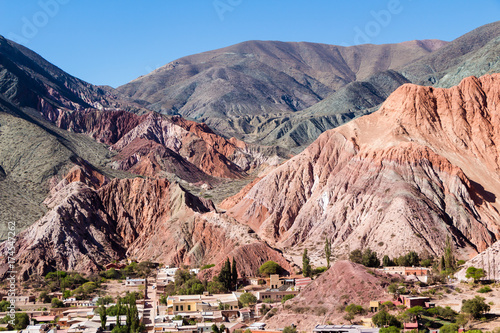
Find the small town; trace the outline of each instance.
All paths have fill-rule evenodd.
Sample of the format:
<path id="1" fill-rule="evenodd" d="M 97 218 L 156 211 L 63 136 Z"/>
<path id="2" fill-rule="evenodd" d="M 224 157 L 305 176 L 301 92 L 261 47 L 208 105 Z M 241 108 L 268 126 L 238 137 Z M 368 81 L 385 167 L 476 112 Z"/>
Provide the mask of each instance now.
<path id="1" fill-rule="evenodd" d="M 280 311 L 291 310 L 296 311 L 296 320 L 309 313 L 296 306 L 302 291 L 311 293 L 328 267 L 312 268 L 305 250 L 302 270 L 298 275 L 286 272 L 275 262 L 269 261 L 261 265 L 256 275 L 251 277 L 239 276 L 235 262 L 227 260 L 210 282 L 203 273 L 214 269 L 214 264 L 197 268 L 165 266 L 150 262 L 137 262 L 130 260 L 108 263 L 98 276 L 85 277 L 75 272 L 58 271 L 49 273 L 35 281 L 25 283 L 25 294 L 13 298 L 2 294 L 0 330 L 6 333 L 95 333 L 175 332 L 254 333 L 297 332 L 297 322 L 280 322 L 281 326 L 269 328 L 268 322 Z M 349 303 L 349 294 L 345 294 L 335 309 L 341 315 L 337 322 L 325 321 L 327 309 L 320 306 L 323 302 L 320 297 L 309 311 L 313 318 L 319 318 L 311 332 L 338 332 L 367 333 L 390 332 L 447 332 L 446 327 L 463 332 L 478 324 L 495 322 L 499 316 L 498 305 L 489 299 L 498 299 L 499 283 L 481 269 L 470 266 L 461 282 L 456 276 L 461 274 L 457 265 L 464 263 L 443 257 L 438 265 L 429 259 L 420 260 L 414 251 L 393 260 L 385 256 L 382 264 L 371 250 L 362 252 L 354 250 L 348 260 L 335 262 L 330 270 L 355 267 L 359 273 L 356 277 L 347 275 L 346 279 L 355 280 L 366 276 L 383 278 L 384 291 L 379 299 L 370 299 L 361 304 Z M 456 294 L 466 294 L 465 290 L 487 297 L 476 296 L 458 305 Z M 15 303 L 15 320 L 10 319 L 9 307 Z M 348 288 L 337 292 L 356 293 Z M 397 267 L 395 262 L 411 265 Z"/>
<path id="2" fill-rule="evenodd" d="M 0 333 L 500 333 L 500 0 L 411 0 L 319 1 L 215 0 L 204 1 L 0 0 Z"/>

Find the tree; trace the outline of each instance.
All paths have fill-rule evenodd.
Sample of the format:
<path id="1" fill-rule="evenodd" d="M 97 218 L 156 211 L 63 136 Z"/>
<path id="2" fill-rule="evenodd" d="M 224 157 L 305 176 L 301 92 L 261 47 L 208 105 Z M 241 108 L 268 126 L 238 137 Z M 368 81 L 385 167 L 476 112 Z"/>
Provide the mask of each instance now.
<path id="1" fill-rule="evenodd" d="M 207 283 L 207 291 L 211 294 L 216 294 L 223 293 L 227 292 L 227 290 L 224 286 L 218 279 L 217 277 L 214 277 L 213 281 Z"/>
<path id="2" fill-rule="evenodd" d="M 327 269 L 331 268 L 330 267 L 330 263 L 332 255 L 331 250 L 331 244 L 328 238 L 329 237 L 325 238 L 325 255 L 327 263 Z"/>
<path id="3" fill-rule="evenodd" d="M 116 310 L 117 310 L 116 319 L 116 326 L 119 327 L 121 326 L 121 322 L 120 318 L 122 307 L 121 303 L 121 299 L 119 296 L 117 299 Z M 113 330 L 114 332 L 114 329 Z"/>
<path id="4" fill-rule="evenodd" d="M 231 284 L 232 289 L 236 289 L 237 285 L 238 278 L 238 274 L 236 264 L 235 258 L 233 256 L 231 271 Z"/>
<path id="5" fill-rule="evenodd" d="M 380 311 L 372 317 L 373 324 L 377 326 L 377 327 L 388 326 L 393 326 L 400 327 L 401 325 L 399 321 L 398 321 L 396 317 L 390 314 L 384 310 L 383 310 L 381 311 Z"/>
<path id="6" fill-rule="evenodd" d="M 14 330 L 22 330 L 26 328 L 29 324 L 30 319 L 29 318 L 28 314 L 24 313 L 16 312 L 14 318 L 14 324 L 13 326 Z M 2 319 L 1 318 L 0 323 L 9 323 L 10 325 L 12 318 L 8 315 L 7 315 Z"/>
<path id="7" fill-rule="evenodd" d="M 388 326 L 390 327 L 386 327 L 380 328 L 379 333 L 399 333 L 401 332 L 400 328 L 393 326 Z"/>
<path id="8" fill-rule="evenodd" d="M 416 252 L 412 251 L 409 252 L 409 253 L 405 255 L 408 266 L 418 266 L 420 262 L 420 260 L 419 256 Z"/>
<path id="9" fill-rule="evenodd" d="M 107 315 L 106 314 L 106 309 L 103 303 L 100 307 L 100 314 L 99 312 L 100 317 L 101 327 L 103 331 L 105 330 L 106 326 Z"/>
<path id="10" fill-rule="evenodd" d="M 485 298 L 479 296 L 475 296 L 473 299 L 467 300 L 463 300 L 462 303 L 461 312 L 470 314 L 473 317 L 477 319 L 483 314 L 488 312 L 490 309 L 490 305 L 486 304 L 485 302 Z"/>
<path id="11" fill-rule="evenodd" d="M 402 317 L 404 317 L 408 319 L 408 322 L 412 322 L 419 318 L 424 312 L 424 309 L 421 307 L 423 306 L 416 306 L 406 310 L 402 315 Z"/>
<path id="12" fill-rule="evenodd" d="M 231 265 L 229 259 L 230 258 L 227 258 L 218 276 L 218 280 L 222 283 L 227 290 L 232 290 L 232 282 L 231 269 Z"/>
<path id="13" fill-rule="evenodd" d="M 297 330 L 295 326 L 287 326 L 283 329 L 283 333 L 297 333 Z"/>
<path id="14" fill-rule="evenodd" d="M 133 295 L 130 299 L 129 304 L 127 309 L 126 322 L 128 328 L 130 333 L 134 333 L 138 332 L 140 323 L 139 320 L 138 312 L 136 304 L 136 300 L 134 296 Z"/>
<path id="15" fill-rule="evenodd" d="M 380 261 L 377 256 L 377 253 L 368 248 L 363 252 L 362 257 L 362 264 L 367 267 L 379 267 L 380 265 Z"/>
<path id="16" fill-rule="evenodd" d="M 302 258 L 302 273 L 304 277 L 312 277 L 312 269 L 310 263 L 310 258 L 309 260 L 307 249 L 304 249 L 304 250 Z"/>
<path id="17" fill-rule="evenodd" d="M 60 300 L 57 298 L 53 298 L 51 302 L 52 307 L 55 308 L 60 308 L 64 307 L 64 303 Z"/>
<path id="18" fill-rule="evenodd" d="M 362 256 L 363 254 L 361 250 L 359 249 L 354 249 L 349 255 L 349 260 L 354 263 L 362 264 Z"/>
<path id="19" fill-rule="evenodd" d="M 255 304 L 257 301 L 257 300 L 256 296 L 250 293 L 246 292 L 241 295 L 239 301 L 244 305 L 242 306 L 247 306 L 251 304 Z"/>
<path id="20" fill-rule="evenodd" d="M 459 328 L 457 324 L 453 323 L 448 323 L 450 324 L 446 324 L 440 328 L 439 332 L 442 333 L 457 333 Z"/>
<path id="21" fill-rule="evenodd" d="M 101 297 L 97 300 L 96 304 L 99 305 L 107 305 L 114 302 L 114 298 L 113 297 L 108 295 L 108 296 Z"/>
<path id="22" fill-rule="evenodd" d="M 363 314 L 365 312 L 363 307 L 360 305 L 353 304 L 349 304 L 345 309 L 345 311 L 351 314 L 355 315 L 359 314 Z"/>
<path id="23" fill-rule="evenodd" d="M 390 258 L 388 255 L 384 255 L 382 262 L 382 265 L 385 267 L 389 266 L 393 266 L 394 264 L 394 263 Z"/>
<path id="24" fill-rule="evenodd" d="M 43 291 L 40 293 L 39 300 L 43 303 L 50 303 L 51 301 L 51 299 L 47 292 L 48 291 Z"/>
<path id="25" fill-rule="evenodd" d="M 465 277 L 468 279 L 472 278 L 474 282 L 475 283 L 486 275 L 483 269 L 479 268 L 479 269 L 472 266 L 471 266 L 467 268 Z"/>
<path id="26" fill-rule="evenodd" d="M 454 255 L 452 243 L 451 239 L 449 235 L 447 235 L 445 246 L 444 258 L 445 270 L 450 271 L 454 271 L 456 267 L 456 261 Z"/>
<path id="27" fill-rule="evenodd" d="M 471 315 L 469 314 L 459 314 L 456 318 L 456 323 L 458 326 L 463 328 L 466 329 L 466 327 L 471 320 Z"/>
<path id="28" fill-rule="evenodd" d="M 395 283 L 391 283 L 388 287 L 388 292 L 394 294 L 398 291 L 398 285 Z"/>
<path id="29" fill-rule="evenodd" d="M 277 263 L 273 261 L 267 261 L 267 262 L 260 266 L 259 268 L 259 272 L 261 275 L 265 275 L 268 276 L 272 274 L 278 274 L 282 272 L 282 267 Z"/>
<path id="30" fill-rule="evenodd" d="M 287 294 L 289 295 L 285 295 L 282 299 L 281 302 L 283 305 L 286 301 L 295 297 L 295 295 L 291 294 Z"/>

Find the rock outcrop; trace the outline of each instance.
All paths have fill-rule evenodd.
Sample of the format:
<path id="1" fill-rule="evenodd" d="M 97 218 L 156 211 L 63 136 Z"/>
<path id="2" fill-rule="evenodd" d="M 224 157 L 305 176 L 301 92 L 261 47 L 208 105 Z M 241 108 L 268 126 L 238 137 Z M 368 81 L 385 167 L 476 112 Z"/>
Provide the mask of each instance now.
<path id="1" fill-rule="evenodd" d="M 81 182 L 87 178 L 72 177 L 84 171 L 76 168 L 57 185 L 45 202 L 49 209 L 48 213 L 33 225 L 19 234 L 16 244 L 16 267 L 23 280 L 35 275 L 42 275 L 54 270 L 74 270 L 84 273 L 96 273 L 108 262 L 125 257 L 141 261 L 146 260 L 179 266 L 183 264 L 197 266 L 208 263 L 218 264 L 227 258 L 236 257 L 240 274 L 252 275 L 266 260 L 275 260 L 291 272 L 291 267 L 281 254 L 265 244 L 246 226 L 240 224 L 228 217 L 216 212 L 212 202 L 195 196 L 184 190 L 179 184 L 170 182 L 165 179 L 115 179 L 95 189 Z M 0 275 L 5 274 L 7 267 L 4 255 L 0 269 Z M 0 253 L 5 254 L 8 245 L 4 242 L 0 247 Z M 205 277 L 212 277 L 216 270 L 205 271 Z"/>
<path id="2" fill-rule="evenodd" d="M 425 250 L 433 254 L 441 254 L 446 235 L 450 234 L 457 246 L 473 254 L 485 249 L 500 237 L 499 210 L 497 198 L 500 193 L 499 160 L 500 134 L 500 74 L 478 78 L 472 77 L 463 80 L 460 85 L 449 89 L 425 87 L 408 84 L 402 86 L 388 98 L 379 111 L 324 133 L 307 149 L 270 173 L 257 183 L 234 205 L 224 203 L 230 215 L 239 221 L 247 224 L 271 244 L 290 251 L 302 244 L 310 248 L 328 236 L 339 254 L 358 248 L 369 247 L 381 254 L 397 255 L 412 250 L 419 252 Z"/>
<path id="3" fill-rule="evenodd" d="M 467 281 L 466 274 L 467 269 L 472 266 L 473 267 L 483 269 L 485 273 L 484 279 L 498 281 L 500 278 L 500 241 L 497 241 L 487 249 L 465 263 L 459 271 L 455 275 L 458 280 L 463 281 Z"/>
<path id="4" fill-rule="evenodd" d="M 280 308 L 277 314 L 266 320 L 268 328 L 282 328 L 284 322 L 295 324 L 300 331 L 311 331 L 318 323 L 330 321 L 338 323 L 350 324 L 343 318 L 345 314 L 344 307 L 350 304 L 356 304 L 367 308 L 370 301 L 376 300 L 383 301 L 391 300 L 392 296 L 386 292 L 387 286 L 391 283 L 391 279 L 398 279 L 375 271 L 369 273 L 366 267 L 347 261 L 337 261 L 332 267 L 311 283 L 294 298 L 286 302 L 284 308 Z"/>

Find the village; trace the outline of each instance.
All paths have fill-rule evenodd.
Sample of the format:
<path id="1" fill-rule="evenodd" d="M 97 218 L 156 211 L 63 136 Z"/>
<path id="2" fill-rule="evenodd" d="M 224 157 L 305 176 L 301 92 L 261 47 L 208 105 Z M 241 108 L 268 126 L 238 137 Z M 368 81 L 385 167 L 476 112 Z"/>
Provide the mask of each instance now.
<path id="1" fill-rule="evenodd" d="M 8 312 L 0 313 L 3 320 L 0 329 L 7 333 L 94 333 L 107 332 L 120 333 L 145 332 L 206 332 L 251 333 L 296 332 L 296 322 L 283 322 L 281 327 L 269 328 L 265 322 L 280 310 L 287 307 L 287 303 L 315 281 L 322 272 L 318 270 L 299 274 L 283 274 L 277 263 L 267 262 L 261 266 L 258 277 L 240 277 L 228 259 L 219 273 L 209 282 L 198 279 L 199 274 L 213 265 L 197 268 L 161 266 L 150 262 L 137 263 L 132 261 L 109 263 L 94 281 L 85 278 L 76 273 L 58 272 L 49 273 L 37 284 L 33 284 L 27 295 L 16 296 L 15 300 L 3 294 L 1 304 L 5 310 L 7 304 L 15 303 L 16 309 L 15 326 L 8 319 Z M 388 285 L 385 299 L 373 299 L 363 304 L 344 304 L 345 315 L 337 322 L 318 321 L 313 332 L 328 332 L 377 333 L 396 325 L 396 313 L 405 320 L 399 324 L 404 332 L 440 332 L 439 328 L 434 330 L 431 315 L 443 323 L 452 324 L 460 309 L 437 305 L 436 298 L 440 293 L 428 285 L 432 276 L 431 268 L 410 266 L 388 266 L 376 268 L 377 274 L 395 277 L 394 281 L 402 281 Z M 382 315 L 385 322 L 381 325 L 380 319 Z M 47 288 L 55 291 L 47 292 Z M 45 289 L 39 287 L 45 285 Z"/>

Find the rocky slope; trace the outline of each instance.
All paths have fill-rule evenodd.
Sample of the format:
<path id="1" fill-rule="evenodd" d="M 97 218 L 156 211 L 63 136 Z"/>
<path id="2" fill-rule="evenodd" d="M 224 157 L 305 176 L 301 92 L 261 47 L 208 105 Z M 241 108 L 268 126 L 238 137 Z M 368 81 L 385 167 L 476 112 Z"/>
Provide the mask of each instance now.
<path id="1" fill-rule="evenodd" d="M 223 205 L 234 218 L 248 225 L 271 244 L 291 252 L 323 243 L 328 236 L 339 254 L 358 248 L 369 247 L 381 254 L 388 253 L 396 255 L 412 250 L 441 254 L 446 235 L 451 234 L 455 244 L 466 252 L 476 253 L 485 249 L 500 237 L 500 229 L 497 197 L 500 193 L 499 163 L 500 127 L 500 74 L 478 78 L 472 77 L 463 80 L 460 85 L 449 89 L 425 87 L 408 84 L 402 86 L 388 98 L 379 111 L 324 133 L 306 150 L 267 175 L 243 195 L 227 200 Z"/>
<path id="2" fill-rule="evenodd" d="M 492 245 L 488 248 L 473 258 L 467 261 L 462 267 L 455 275 L 458 280 L 463 281 L 467 281 L 466 274 L 467 268 L 472 266 L 476 268 L 480 268 L 484 270 L 485 274 L 485 279 L 492 280 L 498 280 L 500 277 L 500 241 L 497 241 Z"/>
<path id="3" fill-rule="evenodd" d="M 309 43 L 289 43 L 270 41 L 250 41 L 216 50 L 181 58 L 127 84 L 118 88 L 119 92 L 145 105 L 150 109 L 164 114 L 178 114 L 204 122 L 217 131 L 226 135 L 239 137 L 243 134 L 251 134 L 262 121 L 261 117 L 278 117 L 283 113 L 289 116 L 320 101 L 333 92 L 352 82 L 366 79 L 373 74 L 405 65 L 442 47 L 446 42 L 430 40 L 383 45 L 363 45 L 348 47 Z"/>
<path id="4" fill-rule="evenodd" d="M 73 166 L 78 165 L 85 161 L 99 169 L 110 177 L 120 176 L 121 172 L 105 167 L 111 161 L 113 153 L 108 150 L 106 146 L 86 136 L 62 130 L 42 118 L 33 110 L 23 110 L 5 99 L 0 94 L 0 164 L 3 171 L 0 180 L 0 239 L 5 239 L 7 222 L 16 222 L 19 231 L 38 220 L 46 211 L 43 202 L 50 190 Z"/>
<path id="5" fill-rule="evenodd" d="M 17 269 L 24 280 L 34 275 L 42 275 L 55 269 L 74 270 L 88 274 L 97 272 L 108 262 L 126 257 L 141 261 L 148 260 L 173 265 L 190 264 L 197 266 L 208 263 L 218 263 L 228 257 L 236 257 L 240 273 L 250 275 L 265 261 L 272 260 L 279 262 L 287 269 L 291 269 L 286 260 L 277 252 L 266 245 L 247 227 L 217 213 L 211 201 L 199 198 L 187 192 L 177 183 L 172 183 L 164 179 L 117 179 L 107 182 L 105 177 L 87 167 L 73 169 L 53 190 L 45 203 L 50 210 L 42 218 L 19 235 L 16 243 Z M 6 242 L 0 245 L 0 252 L 4 255 L 0 269 L 0 276 L 6 272 Z"/>
<path id="6" fill-rule="evenodd" d="M 294 298 L 286 302 L 285 307 L 279 309 L 278 313 L 268 320 L 266 320 L 267 328 L 283 328 L 283 323 L 294 323 L 299 331 L 311 331 L 316 325 L 330 321 L 338 324 L 342 323 L 349 324 L 343 317 L 345 313 L 343 309 L 349 304 L 356 304 L 367 308 L 370 301 L 376 300 L 383 301 L 392 300 L 392 296 L 385 292 L 393 277 L 376 272 L 368 273 L 364 266 L 347 261 L 337 261 L 331 268 L 310 284 Z"/>

